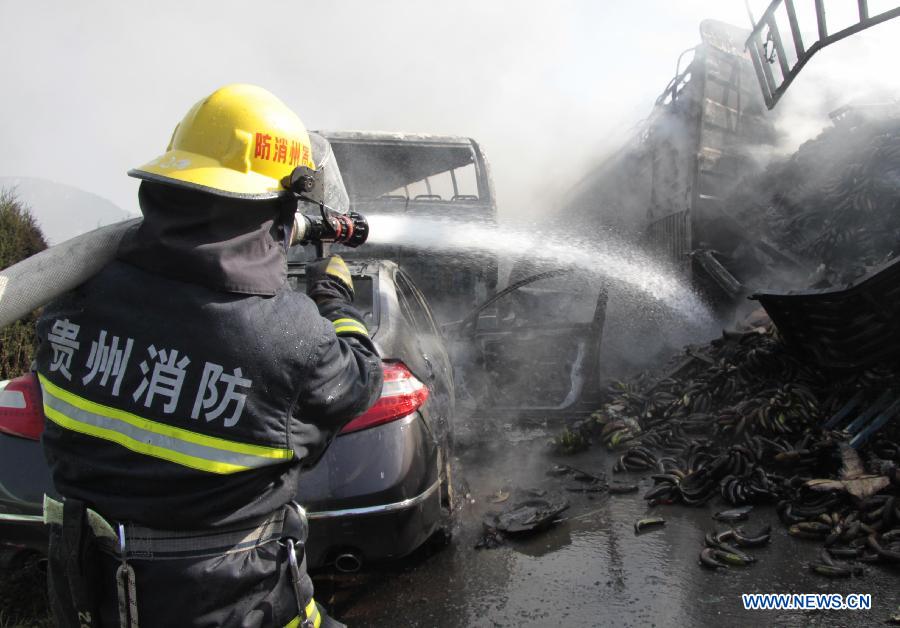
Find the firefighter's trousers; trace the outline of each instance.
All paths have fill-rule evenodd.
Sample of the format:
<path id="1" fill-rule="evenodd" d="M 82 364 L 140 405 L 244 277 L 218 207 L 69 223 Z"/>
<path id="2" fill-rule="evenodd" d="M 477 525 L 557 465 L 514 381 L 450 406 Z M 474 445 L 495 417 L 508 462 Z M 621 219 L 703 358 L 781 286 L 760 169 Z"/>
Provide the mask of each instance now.
<path id="1" fill-rule="evenodd" d="M 216 627 L 255 628 L 305 627 L 324 628 L 343 625 L 325 616 L 313 600 L 313 585 L 306 572 L 303 548 L 307 529 L 303 510 L 291 505 L 265 518 L 208 531 L 162 531 L 129 524 L 110 523 L 76 500 L 57 501 L 45 498 L 45 520 L 50 526 L 50 545 L 48 575 L 51 608 L 59 628 L 212 628 Z"/>

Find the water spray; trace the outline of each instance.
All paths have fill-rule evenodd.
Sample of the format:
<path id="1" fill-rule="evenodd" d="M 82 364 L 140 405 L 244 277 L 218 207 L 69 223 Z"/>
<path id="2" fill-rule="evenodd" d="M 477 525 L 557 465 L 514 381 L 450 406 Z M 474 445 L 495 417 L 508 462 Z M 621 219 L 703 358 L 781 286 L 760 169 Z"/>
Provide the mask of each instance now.
<path id="1" fill-rule="evenodd" d="M 399 245 L 433 253 L 440 251 L 459 257 L 468 254 L 492 254 L 511 260 L 523 258 L 546 262 L 557 268 L 576 268 L 595 276 L 602 277 L 618 282 L 636 294 L 642 294 L 654 301 L 659 301 L 688 319 L 703 324 L 712 324 L 713 316 L 685 282 L 677 274 L 628 243 L 617 239 L 611 234 L 599 231 L 575 237 L 541 229 L 500 226 L 482 222 L 402 215 L 373 215 L 368 218 L 373 226 L 372 244 Z"/>

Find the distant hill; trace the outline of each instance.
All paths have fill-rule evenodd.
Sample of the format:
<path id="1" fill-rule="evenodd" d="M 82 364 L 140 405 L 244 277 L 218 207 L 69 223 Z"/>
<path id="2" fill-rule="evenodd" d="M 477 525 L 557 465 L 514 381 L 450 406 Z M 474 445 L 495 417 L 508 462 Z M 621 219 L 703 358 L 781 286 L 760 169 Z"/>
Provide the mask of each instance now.
<path id="1" fill-rule="evenodd" d="M 31 213 L 37 221 L 48 243 L 53 245 L 85 232 L 110 224 L 134 217 L 110 201 L 102 197 L 75 187 L 39 178 L 23 177 L 0 177 L 0 189 L 14 189 L 18 199 L 30 208 Z"/>

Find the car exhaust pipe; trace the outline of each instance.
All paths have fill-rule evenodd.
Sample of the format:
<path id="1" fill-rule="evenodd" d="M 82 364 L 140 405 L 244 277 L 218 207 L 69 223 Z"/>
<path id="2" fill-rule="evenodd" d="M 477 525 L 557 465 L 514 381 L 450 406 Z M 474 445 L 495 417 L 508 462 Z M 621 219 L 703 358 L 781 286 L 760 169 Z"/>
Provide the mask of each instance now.
<path id="1" fill-rule="evenodd" d="M 346 573 L 356 573 L 362 568 L 362 558 L 358 553 L 352 552 L 345 552 L 337 556 L 334 561 L 334 566 L 339 572 Z"/>

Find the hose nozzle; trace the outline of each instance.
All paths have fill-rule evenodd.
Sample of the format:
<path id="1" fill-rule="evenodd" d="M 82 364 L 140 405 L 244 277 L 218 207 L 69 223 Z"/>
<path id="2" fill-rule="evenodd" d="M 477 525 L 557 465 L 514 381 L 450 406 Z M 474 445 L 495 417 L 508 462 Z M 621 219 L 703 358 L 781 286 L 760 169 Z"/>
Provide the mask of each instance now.
<path id="1" fill-rule="evenodd" d="M 325 204 L 326 195 L 322 169 L 314 170 L 302 165 L 294 169 L 291 174 L 281 181 L 282 186 L 293 193 L 302 201 L 318 204 L 321 215 L 306 215 L 298 213 L 295 216 L 295 225 L 292 243 L 315 244 L 317 249 L 321 249 L 323 244 L 338 243 L 350 247 L 358 247 L 366 241 L 369 233 L 369 226 L 365 217 L 357 212 L 339 213 Z"/>
<path id="2" fill-rule="evenodd" d="M 369 232 L 369 226 L 365 217 L 357 212 L 349 212 L 345 214 L 330 211 L 322 205 L 322 216 L 297 214 L 295 220 L 295 229 L 294 242 L 304 245 L 312 243 L 338 243 L 350 247 L 358 247 L 367 240 Z"/>

